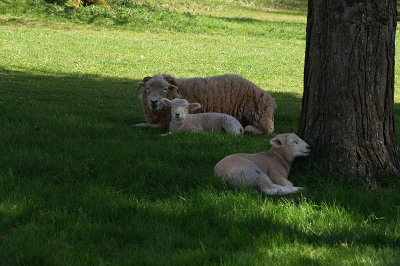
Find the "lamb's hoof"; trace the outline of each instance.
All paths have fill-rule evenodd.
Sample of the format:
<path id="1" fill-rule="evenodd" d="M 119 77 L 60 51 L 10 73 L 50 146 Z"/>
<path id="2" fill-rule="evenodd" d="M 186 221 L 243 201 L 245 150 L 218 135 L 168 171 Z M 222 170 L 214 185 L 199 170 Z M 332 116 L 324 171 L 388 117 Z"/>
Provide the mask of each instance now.
<path id="1" fill-rule="evenodd" d="M 145 123 L 141 123 L 137 124 L 134 124 L 135 127 L 146 127 L 147 124 Z"/>
<path id="2" fill-rule="evenodd" d="M 169 135 L 173 132 L 167 132 L 169 133 L 161 134 L 159 135 L 162 137 L 164 137 Z"/>
<path id="3" fill-rule="evenodd" d="M 247 125 L 249 126 L 244 127 L 244 132 L 246 132 L 254 135 L 258 135 L 263 134 L 263 131 L 256 127 L 252 125 Z"/>

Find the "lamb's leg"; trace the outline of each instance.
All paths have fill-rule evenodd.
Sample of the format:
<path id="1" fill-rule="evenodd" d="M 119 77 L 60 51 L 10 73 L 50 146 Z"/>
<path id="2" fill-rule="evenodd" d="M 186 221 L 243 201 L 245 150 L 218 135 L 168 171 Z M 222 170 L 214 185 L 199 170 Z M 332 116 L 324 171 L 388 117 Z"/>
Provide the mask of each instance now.
<path id="1" fill-rule="evenodd" d="M 266 186 L 265 185 L 262 189 L 261 187 L 261 191 L 267 195 L 271 196 L 278 195 L 284 195 L 293 194 L 304 190 L 304 188 L 302 187 L 290 187 L 273 184 L 272 185 Z"/>
<path id="2" fill-rule="evenodd" d="M 238 135 L 242 133 L 243 133 L 243 129 L 241 125 L 238 125 L 230 123 L 224 123 L 222 126 L 226 133 L 231 134 Z"/>
<path id="3" fill-rule="evenodd" d="M 245 132 L 255 135 L 259 135 L 265 133 L 262 130 L 252 125 L 249 125 L 244 128 L 244 132 Z"/>
<path id="4" fill-rule="evenodd" d="M 259 191 L 264 193 L 267 195 L 284 195 L 296 193 L 305 189 L 301 187 L 295 187 L 285 186 L 274 184 L 269 176 L 261 169 L 251 161 L 247 159 L 243 158 L 234 158 L 230 157 L 232 158 L 227 158 L 221 161 L 215 166 L 214 170 L 214 174 L 221 177 L 223 181 L 227 182 L 236 187 L 251 187 L 255 188 Z"/>
<path id="5" fill-rule="evenodd" d="M 154 128 L 162 128 L 162 124 L 160 123 L 155 124 L 145 123 L 138 123 L 140 124 L 136 124 L 133 126 L 139 127 Z"/>
<path id="6" fill-rule="evenodd" d="M 160 136 L 164 137 L 165 136 L 171 135 L 172 133 L 173 132 L 168 132 L 164 134 L 160 134 Z"/>
<path id="7" fill-rule="evenodd" d="M 259 167 L 252 162 L 243 158 L 238 160 L 233 160 L 232 162 L 228 162 L 226 166 L 224 166 L 226 173 L 222 175 L 224 181 L 228 182 L 236 187 L 251 187 L 255 188 L 259 191 L 263 191 L 260 188 L 272 186 L 273 184 L 269 176 L 262 171 Z"/>

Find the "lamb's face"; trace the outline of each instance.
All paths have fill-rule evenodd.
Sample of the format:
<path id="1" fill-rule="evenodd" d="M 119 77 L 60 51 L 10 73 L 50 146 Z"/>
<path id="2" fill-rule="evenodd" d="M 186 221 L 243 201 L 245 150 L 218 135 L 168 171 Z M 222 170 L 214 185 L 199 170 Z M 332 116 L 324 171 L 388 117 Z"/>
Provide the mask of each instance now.
<path id="1" fill-rule="evenodd" d="M 187 100 L 183 99 L 179 99 L 175 98 L 171 103 L 171 117 L 176 121 L 184 121 L 187 117 L 189 113 L 189 108 L 190 104 Z"/>
<path id="2" fill-rule="evenodd" d="M 279 147 L 285 149 L 286 152 L 294 158 L 302 156 L 308 156 L 311 150 L 309 145 L 295 134 L 293 133 L 289 133 L 287 134 L 281 134 L 276 136 L 275 138 L 271 139 L 270 143 L 275 147 Z"/>
<path id="3" fill-rule="evenodd" d="M 190 110 L 195 110 L 201 108 L 201 105 L 198 103 L 189 103 L 187 100 L 178 98 L 173 99 L 172 101 L 166 98 L 160 99 L 162 104 L 168 107 L 171 107 L 171 114 L 172 120 L 179 123 L 183 123 L 188 116 Z"/>
<path id="4" fill-rule="evenodd" d="M 305 141 L 300 138 L 295 134 L 288 134 L 287 137 L 287 144 L 291 149 L 292 153 L 294 157 L 304 156 L 308 156 L 310 151 L 311 151 L 310 147 Z"/>
<path id="5" fill-rule="evenodd" d="M 176 86 L 171 84 L 163 78 L 154 76 L 153 77 L 145 82 L 141 82 L 140 81 L 139 86 L 145 87 L 145 89 L 143 93 L 143 97 L 146 97 L 148 108 L 152 111 L 158 111 L 162 109 L 163 105 L 161 104 L 161 100 L 162 98 L 166 98 L 168 95 L 170 90 L 177 90 Z"/>

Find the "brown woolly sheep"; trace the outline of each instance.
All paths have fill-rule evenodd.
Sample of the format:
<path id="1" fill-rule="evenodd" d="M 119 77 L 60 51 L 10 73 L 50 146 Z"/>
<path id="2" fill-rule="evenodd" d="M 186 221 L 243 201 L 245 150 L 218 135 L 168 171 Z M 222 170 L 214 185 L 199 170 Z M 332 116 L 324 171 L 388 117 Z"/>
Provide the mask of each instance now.
<path id="1" fill-rule="evenodd" d="M 164 108 L 161 102 L 161 98 L 167 98 L 171 100 L 175 98 L 184 98 L 191 102 L 196 102 L 200 103 L 202 107 L 194 112 L 209 112 L 224 113 L 235 117 L 244 127 L 244 131 L 256 134 L 267 133 L 272 133 L 274 130 L 274 112 L 276 108 L 275 100 L 267 93 L 250 81 L 240 76 L 231 74 L 220 75 L 208 77 L 182 78 L 175 78 L 166 74 L 156 74 L 151 77 L 145 77 L 142 82 L 138 82 L 139 88 L 143 87 L 142 102 L 145 117 L 147 122 L 135 125 L 137 126 L 159 128 L 168 128 L 171 118 L 170 110 Z"/>

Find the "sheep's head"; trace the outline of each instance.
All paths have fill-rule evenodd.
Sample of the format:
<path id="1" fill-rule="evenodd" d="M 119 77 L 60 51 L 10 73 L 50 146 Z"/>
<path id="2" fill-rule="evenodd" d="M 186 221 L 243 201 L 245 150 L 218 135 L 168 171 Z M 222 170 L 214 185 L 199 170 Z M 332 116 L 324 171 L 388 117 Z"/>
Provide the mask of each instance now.
<path id="1" fill-rule="evenodd" d="M 142 96 L 143 100 L 147 100 L 147 105 L 150 111 L 158 111 L 162 109 L 161 98 L 173 98 L 179 95 L 177 86 L 174 84 L 174 80 L 171 76 L 158 74 L 156 74 L 151 77 L 145 77 L 142 82 L 138 83 L 139 88 L 144 88 Z"/>
<path id="2" fill-rule="evenodd" d="M 287 134 L 282 134 L 278 135 L 269 141 L 273 147 L 284 149 L 286 155 L 291 157 L 294 158 L 302 156 L 308 156 L 308 155 L 311 150 L 309 145 L 295 134 L 293 133 L 285 133 Z"/>
<path id="3" fill-rule="evenodd" d="M 166 98 L 162 98 L 164 99 L 161 99 L 161 103 L 168 107 L 171 107 L 171 113 L 172 119 L 178 122 L 182 122 L 186 119 L 188 115 L 190 110 L 195 110 L 201 108 L 201 105 L 198 103 L 189 103 L 187 100 L 178 98 L 173 99 L 172 101 Z"/>
<path id="4" fill-rule="evenodd" d="M 270 133 L 274 132 L 274 113 L 277 107 L 277 105 L 275 101 L 271 96 L 268 100 L 267 104 L 267 108 L 269 109 L 266 113 L 267 117 L 270 117 L 265 122 Z"/>

